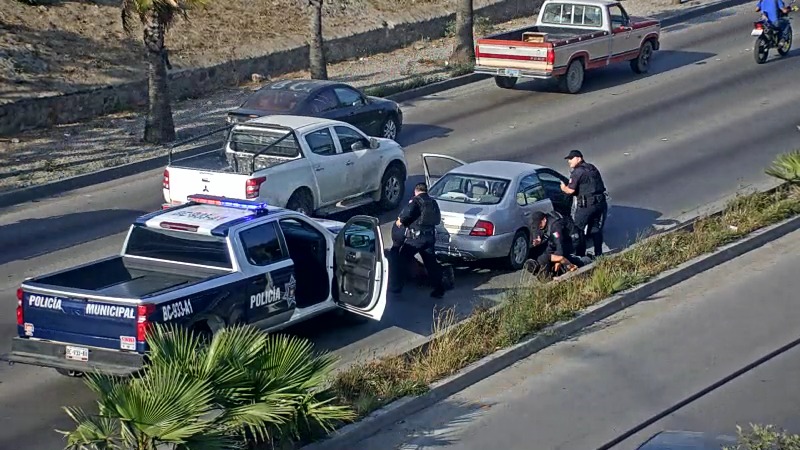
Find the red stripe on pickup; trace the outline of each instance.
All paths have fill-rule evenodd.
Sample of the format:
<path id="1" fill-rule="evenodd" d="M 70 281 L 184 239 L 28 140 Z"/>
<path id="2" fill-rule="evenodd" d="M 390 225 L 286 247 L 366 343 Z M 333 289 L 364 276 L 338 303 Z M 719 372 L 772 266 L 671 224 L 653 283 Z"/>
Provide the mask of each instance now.
<path id="1" fill-rule="evenodd" d="M 478 52 L 475 56 L 482 58 L 507 59 L 511 60 L 530 61 L 546 61 L 546 57 L 541 57 L 521 55 L 510 55 L 504 54 L 488 53 Z"/>

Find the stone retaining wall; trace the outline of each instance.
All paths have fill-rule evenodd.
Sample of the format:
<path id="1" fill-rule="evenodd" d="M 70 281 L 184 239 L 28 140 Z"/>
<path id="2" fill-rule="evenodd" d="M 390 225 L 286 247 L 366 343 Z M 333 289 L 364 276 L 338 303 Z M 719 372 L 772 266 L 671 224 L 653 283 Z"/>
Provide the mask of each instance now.
<path id="1" fill-rule="evenodd" d="M 77 92 L 47 97 L 26 99 L 0 106 L 0 135 L 8 135 L 25 130 L 75 122 L 147 105 L 147 83 L 145 79 L 140 81 L 106 86 Z M 195 97 L 225 87 L 234 86 L 250 78 L 252 73 L 269 74 L 273 77 L 308 68 L 308 45 L 249 59 L 231 61 L 209 67 L 179 70 L 170 74 L 170 89 L 173 100 Z M 329 64 L 363 56 L 386 52 L 401 48 L 421 39 L 441 37 L 447 24 L 455 18 L 455 13 L 421 21 L 397 24 L 331 40 L 325 43 Z M 495 3 L 476 10 L 474 14 L 490 18 L 492 22 L 499 23 L 532 14 L 538 10 L 543 0 L 501 0 Z"/>

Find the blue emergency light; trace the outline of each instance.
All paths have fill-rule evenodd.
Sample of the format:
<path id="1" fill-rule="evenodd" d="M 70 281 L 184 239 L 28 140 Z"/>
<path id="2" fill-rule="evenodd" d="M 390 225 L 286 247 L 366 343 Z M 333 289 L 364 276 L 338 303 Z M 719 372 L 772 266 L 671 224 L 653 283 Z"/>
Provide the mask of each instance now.
<path id="1" fill-rule="evenodd" d="M 194 203 L 205 204 L 249 210 L 257 212 L 265 212 L 268 208 L 268 204 L 265 202 L 254 201 L 250 200 L 234 199 L 224 197 L 199 194 L 195 194 L 187 197 L 187 200 Z"/>

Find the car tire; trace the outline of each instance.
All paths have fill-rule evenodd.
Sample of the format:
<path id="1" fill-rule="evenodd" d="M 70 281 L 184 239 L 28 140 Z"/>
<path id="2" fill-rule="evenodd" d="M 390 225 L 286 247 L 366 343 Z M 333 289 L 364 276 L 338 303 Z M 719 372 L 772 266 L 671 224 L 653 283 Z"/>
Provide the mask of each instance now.
<path id="1" fill-rule="evenodd" d="M 574 59 L 569 65 L 565 74 L 559 78 L 559 87 L 562 92 L 572 94 L 577 94 L 581 89 L 583 85 L 585 77 L 585 71 L 583 63 L 581 59 Z"/>
<path id="2" fill-rule="evenodd" d="M 380 137 L 393 140 L 396 140 L 398 134 L 400 130 L 400 126 L 395 115 L 391 113 L 385 120 L 381 125 L 380 132 Z"/>
<path id="3" fill-rule="evenodd" d="M 75 378 L 81 377 L 85 374 L 82 372 L 71 370 L 60 368 L 55 368 L 56 372 L 64 376 Z"/>
<path id="4" fill-rule="evenodd" d="M 395 166 L 391 166 L 385 171 L 380 183 L 380 199 L 378 202 L 381 209 L 388 211 L 393 210 L 399 206 L 402 200 L 402 197 L 405 191 L 405 178 L 401 170 Z"/>
<path id="5" fill-rule="evenodd" d="M 513 89 L 517 83 L 518 79 L 517 77 L 495 76 L 494 78 L 497 86 L 504 89 Z"/>
<path id="6" fill-rule="evenodd" d="M 653 53 L 653 45 L 651 41 L 645 41 L 641 47 L 639 55 L 637 58 L 630 61 L 630 66 L 633 71 L 638 74 L 643 74 L 649 72 L 650 63 Z"/>
<path id="7" fill-rule="evenodd" d="M 285 209 L 287 209 L 300 212 L 310 217 L 313 213 L 313 200 L 310 194 L 305 189 L 301 189 L 294 192 L 288 201 Z"/>
<path id="8" fill-rule="evenodd" d="M 527 233 L 522 230 L 518 230 L 514 236 L 511 247 L 509 251 L 507 264 L 510 268 L 515 271 L 522 269 L 529 253 L 530 249 L 530 240 Z"/>

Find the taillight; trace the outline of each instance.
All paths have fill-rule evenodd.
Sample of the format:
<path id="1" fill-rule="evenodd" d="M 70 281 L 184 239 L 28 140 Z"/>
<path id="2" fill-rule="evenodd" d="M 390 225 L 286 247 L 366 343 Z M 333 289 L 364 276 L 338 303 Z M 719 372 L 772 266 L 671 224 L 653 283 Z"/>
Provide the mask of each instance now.
<path id="1" fill-rule="evenodd" d="M 555 62 L 555 56 L 553 47 L 548 47 L 547 52 L 546 63 L 549 64 L 554 64 Z"/>
<path id="2" fill-rule="evenodd" d="M 493 223 L 487 221 L 479 220 L 472 229 L 470 233 L 471 236 L 492 236 L 494 233 L 494 227 Z"/>
<path id="3" fill-rule="evenodd" d="M 23 303 L 24 294 L 22 288 L 18 288 L 17 293 L 17 299 L 18 301 L 16 311 L 16 315 L 17 325 L 22 326 L 24 325 Z"/>
<path id="4" fill-rule="evenodd" d="M 260 190 L 261 185 L 266 181 L 266 177 L 257 177 L 259 178 L 254 178 L 246 180 L 246 199 L 258 198 Z"/>
<path id="5" fill-rule="evenodd" d="M 163 177 L 162 184 L 163 189 L 170 189 L 169 176 L 169 172 L 166 168 L 163 173 Z"/>
<path id="6" fill-rule="evenodd" d="M 145 342 L 146 338 L 147 332 L 150 326 L 150 321 L 149 323 L 148 317 L 155 312 L 156 306 L 152 304 L 142 304 L 137 307 L 137 342 Z"/>

